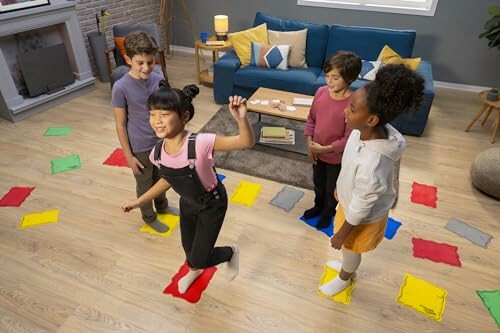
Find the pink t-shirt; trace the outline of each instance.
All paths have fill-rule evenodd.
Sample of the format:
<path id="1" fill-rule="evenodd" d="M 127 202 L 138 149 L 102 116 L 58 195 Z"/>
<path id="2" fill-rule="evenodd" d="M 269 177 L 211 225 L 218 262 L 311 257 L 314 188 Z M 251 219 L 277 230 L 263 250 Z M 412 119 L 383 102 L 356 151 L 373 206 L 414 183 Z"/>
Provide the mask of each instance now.
<path id="1" fill-rule="evenodd" d="M 216 134 L 210 133 L 199 133 L 196 138 L 196 153 L 195 168 L 200 181 L 206 190 L 210 191 L 217 186 L 217 177 L 214 171 L 213 151 Z M 181 149 L 176 155 L 170 155 L 165 152 L 163 142 L 160 163 L 164 166 L 175 169 L 180 169 L 189 165 L 188 154 L 188 140 L 190 133 L 188 133 Z M 153 164 L 158 167 L 158 163 L 154 159 L 154 148 L 150 155 L 150 159 Z"/>

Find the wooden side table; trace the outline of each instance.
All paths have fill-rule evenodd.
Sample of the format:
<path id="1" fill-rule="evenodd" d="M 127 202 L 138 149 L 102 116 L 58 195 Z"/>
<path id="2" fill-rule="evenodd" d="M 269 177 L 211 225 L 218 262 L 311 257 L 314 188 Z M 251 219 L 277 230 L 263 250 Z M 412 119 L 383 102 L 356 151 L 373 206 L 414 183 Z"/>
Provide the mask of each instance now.
<path id="1" fill-rule="evenodd" d="M 209 75 L 208 69 L 201 69 L 200 60 L 203 56 L 201 54 L 202 50 L 207 50 L 212 52 L 212 63 L 216 62 L 219 58 L 219 52 L 224 51 L 232 47 L 232 43 L 228 40 L 224 41 L 224 45 L 217 46 L 207 45 L 199 39 L 195 41 L 195 55 L 196 69 L 197 79 L 199 84 L 204 84 L 213 85 L 213 75 Z M 214 36 L 208 39 L 211 40 L 216 40 Z"/>
<path id="2" fill-rule="evenodd" d="M 490 101 L 486 99 L 487 90 L 480 93 L 480 98 L 483 103 L 483 105 L 476 115 L 474 117 L 470 123 L 465 130 L 465 132 L 468 132 L 475 122 L 480 118 L 483 113 L 487 113 L 486 114 L 480 126 L 484 126 L 488 118 L 492 111 L 496 109 L 497 114 L 492 126 L 491 143 L 494 143 L 496 138 L 496 132 L 500 124 L 500 100 L 494 101 Z"/>

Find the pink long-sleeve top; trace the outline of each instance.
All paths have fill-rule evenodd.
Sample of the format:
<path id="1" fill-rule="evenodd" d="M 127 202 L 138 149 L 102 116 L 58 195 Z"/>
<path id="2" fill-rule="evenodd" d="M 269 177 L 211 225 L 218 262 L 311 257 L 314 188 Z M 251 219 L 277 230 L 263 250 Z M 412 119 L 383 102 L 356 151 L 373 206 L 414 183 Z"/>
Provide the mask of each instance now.
<path id="1" fill-rule="evenodd" d="M 319 88 L 314 97 L 306 123 L 304 132 L 305 136 L 311 136 L 313 141 L 322 145 L 331 145 L 333 148 L 333 152 L 319 154 L 318 158 L 324 162 L 331 164 L 340 164 L 342 159 L 342 154 L 346 145 L 347 140 L 352 130 L 348 128 L 345 123 L 344 111 L 348 106 L 350 102 L 350 95 L 342 100 L 335 100 L 330 96 L 327 85 Z"/>

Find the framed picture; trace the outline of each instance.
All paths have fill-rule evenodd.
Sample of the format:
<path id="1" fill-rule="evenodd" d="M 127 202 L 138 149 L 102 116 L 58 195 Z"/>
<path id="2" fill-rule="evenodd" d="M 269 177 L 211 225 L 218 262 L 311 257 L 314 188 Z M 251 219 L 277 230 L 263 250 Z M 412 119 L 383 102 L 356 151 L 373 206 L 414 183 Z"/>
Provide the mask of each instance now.
<path id="1" fill-rule="evenodd" d="M 0 0 L 0 14 L 13 11 L 26 9 L 41 6 L 50 5 L 50 1 L 48 0 Z"/>

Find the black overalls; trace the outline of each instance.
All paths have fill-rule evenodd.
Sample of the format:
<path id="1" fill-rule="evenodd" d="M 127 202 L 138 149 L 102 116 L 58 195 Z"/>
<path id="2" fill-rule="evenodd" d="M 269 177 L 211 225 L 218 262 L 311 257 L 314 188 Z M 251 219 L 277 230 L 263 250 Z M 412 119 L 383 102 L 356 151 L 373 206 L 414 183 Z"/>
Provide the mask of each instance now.
<path id="1" fill-rule="evenodd" d="M 214 247 L 223 222 L 228 205 L 227 194 L 224 186 L 217 178 L 217 186 L 209 193 L 201 183 L 195 169 L 196 151 L 196 134 L 191 134 L 188 139 L 188 155 L 189 165 L 183 168 L 177 169 L 167 167 L 160 164 L 163 147 L 163 140 L 159 141 L 154 148 L 154 158 L 158 163 L 160 175 L 165 179 L 180 196 L 180 224 L 182 245 L 184 249 L 188 266 L 195 269 L 211 267 L 230 260 L 233 253 L 232 247 Z"/>

